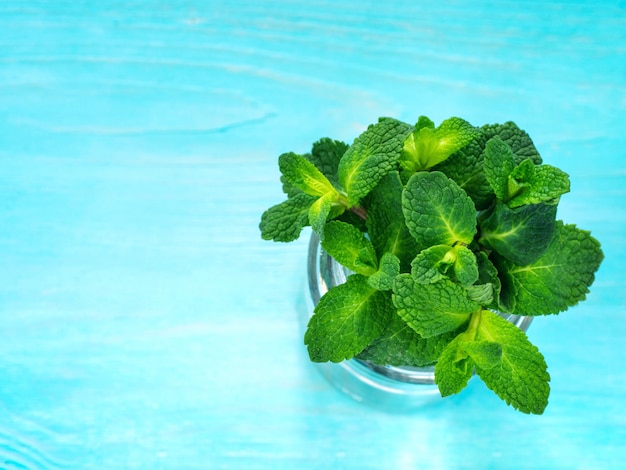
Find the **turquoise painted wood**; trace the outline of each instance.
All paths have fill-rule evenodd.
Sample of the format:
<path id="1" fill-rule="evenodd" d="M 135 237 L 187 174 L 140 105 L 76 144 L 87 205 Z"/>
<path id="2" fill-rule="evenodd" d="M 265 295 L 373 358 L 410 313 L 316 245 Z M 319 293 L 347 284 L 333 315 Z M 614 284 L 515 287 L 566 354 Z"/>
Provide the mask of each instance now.
<path id="1" fill-rule="evenodd" d="M 623 269 L 626 252 L 626 4 L 622 1 L 572 2 L 287 1 L 21 1 L 4 0 L 0 8 L 0 469 L 410 468 L 626 468 L 626 348 L 626 280 Z M 504 405 L 476 380 L 460 396 L 412 414 L 388 414 L 359 405 L 330 386 L 307 360 L 298 316 L 303 303 L 307 239 L 283 246 L 260 240 L 257 226 L 262 211 L 281 200 L 276 157 L 286 150 L 304 151 L 322 135 L 350 141 L 382 114 L 413 122 L 422 113 L 438 121 L 455 114 L 478 124 L 514 120 L 532 135 L 545 160 L 571 173 L 572 193 L 563 198 L 559 217 L 592 231 L 603 243 L 606 258 L 587 302 L 558 317 L 537 318 L 528 332 L 550 364 L 552 393 L 547 412 L 541 417 L 521 415 Z"/>

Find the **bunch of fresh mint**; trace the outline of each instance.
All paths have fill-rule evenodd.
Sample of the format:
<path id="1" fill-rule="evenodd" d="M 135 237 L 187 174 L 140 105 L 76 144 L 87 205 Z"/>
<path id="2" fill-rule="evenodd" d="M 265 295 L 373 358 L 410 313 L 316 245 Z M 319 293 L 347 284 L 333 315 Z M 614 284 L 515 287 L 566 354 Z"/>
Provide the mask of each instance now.
<path id="1" fill-rule="evenodd" d="M 315 143 L 310 154 L 285 153 L 278 158 L 286 200 L 264 212 L 260 225 L 263 239 L 287 242 L 297 239 L 304 227 L 310 225 L 319 236 L 324 250 L 352 272 L 346 283 L 332 288 L 319 301 L 304 337 L 312 362 L 338 362 L 356 357 L 380 365 L 409 366 L 435 365 L 435 380 L 443 397 L 461 392 L 474 372 L 501 398 L 521 412 L 541 414 L 547 405 L 550 379 L 543 356 L 522 331 L 494 312 L 528 315 L 556 314 L 584 300 L 603 257 L 600 245 L 589 233 L 555 219 L 560 196 L 570 190 L 568 174 L 544 163 L 528 135 L 511 122 L 477 128 L 457 117 L 444 120 L 439 127 L 423 115 L 414 126 L 387 117 L 372 125 L 350 145 L 326 138 Z"/>

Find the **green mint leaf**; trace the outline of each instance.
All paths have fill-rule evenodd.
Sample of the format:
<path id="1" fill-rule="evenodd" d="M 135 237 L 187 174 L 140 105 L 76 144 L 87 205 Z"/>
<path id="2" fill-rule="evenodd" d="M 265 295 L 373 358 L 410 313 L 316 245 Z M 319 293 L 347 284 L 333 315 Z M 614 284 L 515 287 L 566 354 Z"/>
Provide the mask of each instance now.
<path id="1" fill-rule="evenodd" d="M 370 194 L 369 198 L 366 224 L 370 238 L 380 258 L 385 253 L 391 253 L 397 256 L 401 262 L 401 270 L 406 273 L 410 262 L 419 250 L 415 239 L 411 236 L 405 223 L 401 200 L 403 188 L 398 171 L 393 171 L 381 179 L 379 183 Z"/>
<path id="2" fill-rule="evenodd" d="M 510 311 L 499 304 L 500 295 L 502 287 L 500 279 L 498 276 L 498 270 L 483 251 L 477 253 L 477 260 L 479 276 L 477 281 L 478 285 L 492 285 L 493 301 L 488 303 L 484 303 L 476 298 L 472 298 L 472 295 L 468 293 L 470 298 L 484 306 L 496 310 Z"/>
<path id="3" fill-rule="evenodd" d="M 411 177 L 402 195 L 402 206 L 409 232 L 416 240 L 421 248 L 437 245 L 452 245 L 458 242 L 467 244 L 471 243 L 476 232 L 476 211 L 473 202 L 467 195 L 456 183 L 440 172 L 418 172 Z"/>
<path id="4" fill-rule="evenodd" d="M 455 256 L 455 260 L 453 266 L 454 278 L 463 286 L 469 286 L 475 283 L 478 278 L 478 269 L 476 255 L 468 248 L 462 245 L 458 245 L 453 248 L 453 252 Z"/>
<path id="5" fill-rule="evenodd" d="M 442 397 L 449 396 L 458 393 L 465 388 L 474 371 L 474 363 L 469 354 L 464 348 L 468 338 L 466 334 L 460 334 L 449 343 L 442 352 L 435 366 L 435 381 Z"/>
<path id="6" fill-rule="evenodd" d="M 368 282 L 371 287 L 381 291 L 388 291 L 392 289 L 395 277 L 400 274 L 400 261 L 396 256 L 391 253 L 386 253 L 381 257 L 379 270 L 369 277 Z"/>
<path id="7" fill-rule="evenodd" d="M 548 165 L 535 166 L 528 158 L 518 165 L 510 174 L 508 183 L 509 191 L 509 198 L 507 201 L 507 205 L 512 208 L 531 204 L 537 204 L 543 202 L 550 203 L 557 202 L 561 195 L 569 192 L 570 188 L 569 176 L 561 170 L 555 167 Z"/>
<path id="8" fill-rule="evenodd" d="M 513 277 L 507 274 L 508 270 L 515 266 L 513 263 L 509 262 L 504 258 L 498 255 L 494 252 L 491 257 L 495 266 L 497 267 L 499 273 L 503 273 L 500 275 L 501 285 L 501 289 L 498 297 L 494 303 L 497 303 L 498 310 L 510 313 L 517 312 L 517 303 L 516 298 L 518 294 L 518 286 L 514 280 Z"/>
<path id="9" fill-rule="evenodd" d="M 488 306 L 492 304 L 494 300 L 494 285 L 491 283 L 484 284 L 473 285 L 466 287 L 467 295 L 469 299 L 483 306 Z"/>
<path id="10" fill-rule="evenodd" d="M 337 175 L 338 165 L 341 158 L 347 149 L 348 145 L 340 141 L 327 138 L 323 138 L 313 144 L 312 150 L 311 154 L 304 154 L 302 157 L 314 164 L 331 183 L 335 187 L 340 187 Z M 301 190 L 291 184 L 285 176 L 281 175 L 281 180 L 283 192 L 290 198 L 302 192 Z"/>
<path id="11" fill-rule="evenodd" d="M 415 126 L 415 131 L 419 131 L 423 128 L 428 128 L 433 130 L 435 129 L 435 125 L 433 121 L 429 118 L 426 116 L 422 115 L 418 117 L 418 120 Z"/>
<path id="12" fill-rule="evenodd" d="M 366 131 L 358 137 L 345 153 L 338 166 L 338 174 L 339 180 L 348 197 L 348 203 L 350 207 L 354 206 L 373 189 L 384 176 L 396 168 L 406 134 L 411 130 L 411 125 L 389 118 L 381 118 L 377 124 L 370 125 Z"/>
<path id="13" fill-rule="evenodd" d="M 534 163 L 538 165 L 542 163 L 541 157 L 528 134 L 514 123 L 510 121 L 503 124 L 495 124 L 482 126 L 481 130 L 487 141 L 496 136 L 506 143 L 511 149 L 514 155 L 516 165 L 520 163 L 527 158 L 531 159 Z"/>
<path id="14" fill-rule="evenodd" d="M 377 291 L 369 286 L 366 277 L 358 274 L 348 276 L 347 282 L 332 288 L 321 298 L 310 320 L 303 340 L 307 346 L 310 359 L 315 362 L 339 362 L 350 359 L 360 352 L 381 334 L 393 315 L 394 309 L 389 293 Z"/>
<path id="15" fill-rule="evenodd" d="M 357 273 L 367 276 L 374 274 L 378 268 L 378 261 L 374 248 L 371 243 L 359 229 L 349 224 L 339 221 L 333 221 L 328 223 L 324 227 L 324 237 L 321 243 L 324 250 L 337 261 L 344 266 Z"/>
<path id="16" fill-rule="evenodd" d="M 323 138 L 313 144 L 311 154 L 308 159 L 322 172 L 335 187 L 339 187 L 338 174 L 338 168 L 340 160 L 349 147 L 346 143 L 328 138 Z"/>
<path id="17" fill-rule="evenodd" d="M 427 118 L 421 117 L 416 126 L 415 130 L 407 136 L 404 142 L 400 163 L 401 167 L 410 172 L 425 170 L 429 169 L 445 160 L 451 155 L 465 146 L 478 134 L 478 130 L 466 121 L 457 117 L 453 117 L 443 121 L 438 128 L 434 130 L 434 124 Z"/>
<path id="18" fill-rule="evenodd" d="M 444 161 L 433 167 L 433 170 L 440 171 L 453 180 L 472 198 L 477 210 L 487 209 L 491 205 L 494 195 L 483 168 L 485 147 L 488 139 L 484 134 L 482 129 L 480 129 L 477 136 L 468 144 L 459 151 L 454 153 Z"/>
<path id="19" fill-rule="evenodd" d="M 329 192 L 316 200 L 311 206 L 308 213 L 309 222 L 314 232 L 318 234 L 323 241 L 324 235 L 323 229 L 328 219 L 341 214 L 344 208 L 338 201 L 338 193 Z"/>
<path id="20" fill-rule="evenodd" d="M 315 166 L 315 165 L 302 156 L 292 152 L 283 154 L 279 158 L 279 167 L 281 172 L 284 177 L 291 185 L 307 194 L 314 196 L 323 196 L 329 193 L 335 193 L 337 192 L 330 182 Z"/>
<path id="21" fill-rule="evenodd" d="M 525 159 L 511 171 L 508 177 L 506 195 L 507 193 L 506 200 L 507 204 L 511 207 L 517 207 L 514 205 L 508 204 L 513 197 L 517 195 L 529 186 L 530 182 L 534 179 L 536 165 L 529 159 Z"/>
<path id="22" fill-rule="evenodd" d="M 416 256 L 411 264 L 411 275 L 416 282 L 422 284 L 427 284 L 436 282 L 447 277 L 447 272 L 450 267 L 455 261 L 455 257 L 451 247 L 446 245 L 436 245 L 423 250 Z"/>
<path id="23" fill-rule="evenodd" d="M 366 360 L 378 365 L 405 366 L 421 367 L 434 364 L 447 344 L 456 336 L 457 332 L 452 332 L 430 338 L 424 338 L 419 335 L 397 314 L 393 314 L 391 320 L 380 336 L 362 352 L 358 355 L 359 359 Z"/>
<path id="24" fill-rule="evenodd" d="M 284 175 L 280 175 L 280 180 L 282 184 L 282 188 L 283 192 L 287 195 L 288 198 L 291 198 L 299 194 L 302 194 L 303 192 L 288 182 Z"/>
<path id="25" fill-rule="evenodd" d="M 419 283 L 424 284 L 433 283 L 445 278 L 451 278 L 457 280 L 461 285 L 468 286 L 474 283 L 478 278 L 478 269 L 475 255 L 465 246 L 459 245 L 452 247 L 444 245 L 435 245 L 424 250 L 416 256 L 411 265 L 411 273 L 414 280 Z"/>
<path id="26" fill-rule="evenodd" d="M 539 257 L 547 248 L 554 234 L 556 212 L 557 206 L 543 203 L 511 209 L 502 203 L 498 203 L 491 215 L 480 224 L 481 234 L 480 243 L 493 250 L 517 264 L 524 265 L 531 263 Z"/>
<path id="27" fill-rule="evenodd" d="M 485 148 L 484 167 L 485 175 L 497 198 L 502 201 L 507 200 L 509 175 L 515 167 L 515 158 L 512 150 L 505 142 L 498 137 L 494 137 L 488 141 Z"/>
<path id="28" fill-rule="evenodd" d="M 494 265 L 489 259 L 486 253 L 481 251 L 476 254 L 479 275 L 478 279 L 478 283 L 484 284 L 485 283 L 492 283 L 496 289 L 499 285 L 498 280 L 498 270 Z"/>
<path id="29" fill-rule="evenodd" d="M 497 343 L 501 346 L 501 357 L 499 361 L 489 361 L 486 367 L 481 367 L 477 361 L 476 372 L 489 388 L 508 404 L 525 413 L 542 414 L 547 404 L 550 390 L 549 383 L 550 378 L 544 358 L 537 348 L 529 341 L 525 333 L 509 322 L 491 311 L 483 311 L 481 317 L 476 336 L 476 340 Z"/>
<path id="30" fill-rule="evenodd" d="M 477 210 L 482 210 L 487 208 L 491 205 L 494 195 L 492 188 L 486 178 L 484 170 L 484 151 L 487 140 L 481 129 L 477 137 L 472 140 L 467 146 L 456 152 L 443 162 L 434 167 L 433 170 L 440 171 L 456 182 L 472 199 L 476 206 Z"/>
<path id="31" fill-rule="evenodd" d="M 279 204 L 274 206 L 263 213 L 259 227 L 261 231 L 262 240 L 273 240 L 279 242 L 289 242 L 297 239 L 301 232 L 302 228 L 309 224 L 309 219 L 308 215 L 310 208 L 317 198 L 301 193 Z"/>
<path id="32" fill-rule="evenodd" d="M 462 345 L 462 348 L 467 352 L 474 362 L 477 368 L 490 369 L 497 366 L 501 363 L 503 351 L 502 345 L 496 342 L 488 341 L 471 341 Z"/>
<path id="33" fill-rule="evenodd" d="M 466 323 L 472 313 L 480 308 L 479 304 L 469 299 L 464 288 L 457 284 L 445 279 L 432 284 L 419 284 L 408 274 L 401 274 L 394 280 L 393 295 L 393 302 L 398 310 L 398 314 L 420 335 L 427 338 L 451 331 Z"/>
<path id="34" fill-rule="evenodd" d="M 286 175 L 281 174 L 280 179 L 282 186 L 282 191 L 286 194 L 288 198 L 294 197 L 294 196 L 302 193 L 303 191 L 292 185 L 289 181 L 285 176 Z M 311 154 L 303 154 L 302 157 L 310 161 Z M 280 156 L 279 159 L 280 161 Z"/>
<path id="35" fill-rule="evenodd" d="M 598 241 L 587 231 L 581 230 L 572 225 L 565 225 L 558 220 L 552 241 L 545 252 L 531 264 L 523 266 L 518 265 L 506 259 L 496 258 L 503 286 L 501 300 L 505 305 L 514 307 L 510 311 L 522 315 L 538 315 L 553 314 L 563 311 L 585 299 L 594 280 L 594 275 L 603 259 L 603 254 Z"/>

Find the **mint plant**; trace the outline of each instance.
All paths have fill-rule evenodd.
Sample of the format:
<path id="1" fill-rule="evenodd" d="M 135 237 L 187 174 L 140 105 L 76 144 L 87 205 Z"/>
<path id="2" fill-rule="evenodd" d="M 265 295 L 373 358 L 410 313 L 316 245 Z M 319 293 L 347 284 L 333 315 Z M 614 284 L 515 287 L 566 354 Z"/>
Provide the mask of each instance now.
<path id="1" fill-rule="evenodd" d="M 560 313 L 584 300 L 603 257 L 599 243 L 590 233 L 556 219 L 558 199 L 571 189 L 568 174 L 543 162 L 528 134 L 511 122 L 476 127 L 455 116 L 437 126 L 423 115 L 414 126 L 387 117 L 372 125 L 350 145 L 325 137 L 314 144 L 310 154 L 285 153 L 278 158 L 286 200 L 263 213 L 260 228 L 263 239 L 285 242 L 296 240 L 305 226 L 311 226 L 327 253 L 352 272 L 346 283 L 332 288 L 318 301 L 303 338 L 312 362 L 338 362 L 356 358 L 384 366 L 435 366 L 435 380 L 443 397 L 461 392 L 474 373 L 505 402 L 524 413 L 542 414 L 548 402 L 550 378 L 544 357 L 523 332 L 497 313 L 537 316 Z"/>

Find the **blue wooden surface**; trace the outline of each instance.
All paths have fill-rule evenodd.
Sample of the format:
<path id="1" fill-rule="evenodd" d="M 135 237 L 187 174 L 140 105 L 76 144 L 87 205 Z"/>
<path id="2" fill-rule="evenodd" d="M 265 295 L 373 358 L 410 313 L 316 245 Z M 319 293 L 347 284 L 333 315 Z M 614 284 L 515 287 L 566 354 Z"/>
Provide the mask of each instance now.
<path id="1" fill-rule="evenodd" d="M 622 2 L 465 2 L 286 1 L 129 1 L 69 2 L 4 0 L 0 5 L 0 454 L 0 468 L 158 469 L 163 468 L 624 468 L 626 464 L 626 351 L 626 303 L 624 265 L 626 250 L 626 4 Z M 546 161 L 571 173 L 573 192 L 563 198 L 559 217 L 590 230 L 602 241 L 606 256 L 588 301 L 557 317 L 538 318 L 529 335 L 546 357 L 552 378 L 551 401 L 543 417 L 520 415 L 504 405 L 476 380 L 459 396 L 411 415 L 381 413 L 354 402 L 330 387 L 307 360 L 298 319 L 304 292 L 306 238 L 287 246 L 260 241 L 257 225 L 262 211 L 281 200 L 276 157 L 286 150 L 304 151 L 323 135 L 350 141 L 381 114 L 413 122 L 422 113 L 438 121 L 455 114 L 478 124 L 513 120 L 530 133 Z"/>

